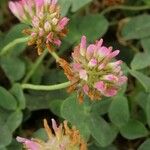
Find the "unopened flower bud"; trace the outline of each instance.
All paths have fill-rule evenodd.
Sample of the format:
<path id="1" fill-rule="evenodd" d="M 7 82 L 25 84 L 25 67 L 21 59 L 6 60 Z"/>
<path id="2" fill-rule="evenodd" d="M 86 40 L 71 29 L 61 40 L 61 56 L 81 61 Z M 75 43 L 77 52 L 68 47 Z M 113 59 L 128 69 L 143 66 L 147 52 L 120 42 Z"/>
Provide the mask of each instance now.
<path id="1" fill-rule="evenodd" d="M 58 27 L 57 25 L 58 30 L 63 30 L 68 23 L 69 19 L 67 17 L 63 17 L 58 23 Z"/>
<path id="2" fill-rule="evenodd" d="M 83 35 L 81 39 L 80 50 L 80 54 L 83 56 L 85 56 L 86 48 L 86 37 L 84 36 Z"/>
<path id="3" fill-rule="evenodd" d="M 58 21 L 58 19 L 57 18 L 53 18 L 52 20 L 52 24 L 55 25 L 57 25 Z"/>
<path id="4" fill-rule="evenodd" d="M 38 17 L 34 16 L 32 22 L 33 26 L 36 28 L 40 27 L 39 26 L 40 21 Z"/>
<path id="5" fill-rule="evenodd" d="M 48 21 L 44 24 L 44 28 L 46 32 L 52 31 L 51 30 L 51 25 Z"/>

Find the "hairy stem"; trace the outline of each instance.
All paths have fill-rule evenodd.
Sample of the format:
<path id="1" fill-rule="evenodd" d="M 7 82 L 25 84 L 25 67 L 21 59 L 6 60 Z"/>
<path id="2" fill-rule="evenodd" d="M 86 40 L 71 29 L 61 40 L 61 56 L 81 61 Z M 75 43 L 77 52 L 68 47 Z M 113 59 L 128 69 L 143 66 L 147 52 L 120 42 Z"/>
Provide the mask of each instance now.
<path id="1" fill-rule="evenodd" d="M 44 52 L 38 57 L 36 61 L 33 65 L 32 67 L 26 75 L 23 81 L 23 83 L 24 83 L 28 82 L 31 77 L 35 72 L 39 66 L 42 62 L 44 58 L 48 53 L 48 52 L 47 48 L 45 51 L 44 49 Z"/>
<path id="2" fill-rule="evenodd" d="M 39 85 L 27 84 L 23 84 L 21 85 L 23 89 L 39 90 L 48 91 L 52 90 L 56 90 L 66 88 L 69 86 L 70 86 L 70 81 L 62 83 L 59 84 L 51 85 Z"/>
<path id="3" fill-rule="evenodd" d="M 21 37 L 23 38 L 19 38 L 14 40 L 5 46 L 0 52 L 0 56 L 2 56 L 6 54 L 7 52 L 11 50 L 11 48 L 12 48 L 16 45 L 20 43 L 22 43 L 27 42 L 29 37 Z"/>
<path id="4" fill-rule="evenodd" d="M 115 5 L 117 6 L 112 6 L 105 9 L 99 14 L 104 15 L 105 15 L 105 14 L 118 9 L 121 10 L 137 11 L 150 9 L 150 6 L 149 5 L 137 6 L 129 6 L 125 5 L 127 6 L 123 5 Z"/>
<path id="5" fill-rule="evenodd" d="M 60 57 L 58 55 L 55 51 L 53 51 L 49 53 L 53 56 L 54 59 L 55 57 L 56 62 L 59 61 Z"/>

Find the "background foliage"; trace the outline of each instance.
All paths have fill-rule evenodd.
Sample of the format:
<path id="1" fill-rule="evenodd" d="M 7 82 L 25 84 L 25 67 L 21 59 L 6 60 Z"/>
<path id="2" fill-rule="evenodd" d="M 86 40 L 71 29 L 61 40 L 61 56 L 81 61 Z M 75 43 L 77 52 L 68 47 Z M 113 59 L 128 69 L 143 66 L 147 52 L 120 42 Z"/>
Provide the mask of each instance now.
<path id="1" fill-rule="evenodd" d="M 150 5 L 150 0 L 134 0 L 136 1 L 125 0 L 59 0 L 62 10 L 62 14 L 69 16 L 70 20 L 69 26 L 69 32 L 58 52 L 60 56 L 70 61 L 70 54 L 73 46 L 77 44 L 83 34 L 87 36 L 89 43 L 93 42 L 97 39 L 103 37 L 107 45 L 113 45 L 114 49 L 120 49 L 121 52 L 119 58 L 124 61 L 123 70 L 128 76 L 128 84 L 123 87 L 117 96 L 110 98 L 103 98 L 102 100 L 91 103 L 88 98 L 81 106 L 78 102 L 75 94 L 68 94 L 65 90 L 61 90 L 46 92 L 40 92 L 29 90 L 22 90 L 21 84 L 25 82 L 29 82 L 33 84 L 53 84 L 60 83 L 67 80 L 63 73 L 58 67 L 51 56 L 45 54 L 39 58 L 34 47 L 27 47 L 26 43 L 18 44 L 5 54 L 1 53 L 4 47 L 9 43 L 19 38 L 24 36 L 21 31 L 27 26 L 21 23 L 9 12 L 7 4 L 8 0 L 1 0 L 0 3 L 0 150 L 20 150 L 23 148 L 15 140 L 16 135 L 21 135 L 27 137 L 39 137 L 43 139 L 47 139 L 42 124 L 42 119 L 46 118 L 49 120 L 54 117 L 59 123 L 64 119 L 68 120 L 70 124 L 74 125 L 80 130 L 81 134 L 88 142 L 89 150 L 127 150 L 131 149 L 144 150 L 149 150 L 150 144 L 149 131 L 150 133 L 150 17 L 149 13 Z"/>

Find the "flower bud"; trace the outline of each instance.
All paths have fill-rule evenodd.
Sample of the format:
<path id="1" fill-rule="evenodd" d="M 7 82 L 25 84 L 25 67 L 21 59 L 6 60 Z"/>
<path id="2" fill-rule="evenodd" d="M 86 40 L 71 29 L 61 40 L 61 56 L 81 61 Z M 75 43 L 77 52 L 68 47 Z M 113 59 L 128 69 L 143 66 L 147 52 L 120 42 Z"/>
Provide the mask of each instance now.
<path id="1" fill-rule="evenodd" d="M 44 24 L 44 28 L 46 32 L 52 31 L 51 30 L 51 25 L 48 21 Z"/>
<path id="2" fill-rule="evenodd" d="M 86 37 L 84 36 L 82 36 L 81 40 L 80 49 L 80 53 L 83 57 L 85 55 L 86 47 Z"/>
<path id="3" fill-rule="evenodd" d="M 57 26 L 58 30 L 63 30 L 68 23 L 69 19 L 67 17 L 63 17 L 58 23 L 58 28 Z"/>
<path id="4" fill-rule="evenodd" d="M 55 25 L 57 25 L 58 21 L 58 19 L 57 18 L 53 18 L 52 20 L 52 24 Z"/>

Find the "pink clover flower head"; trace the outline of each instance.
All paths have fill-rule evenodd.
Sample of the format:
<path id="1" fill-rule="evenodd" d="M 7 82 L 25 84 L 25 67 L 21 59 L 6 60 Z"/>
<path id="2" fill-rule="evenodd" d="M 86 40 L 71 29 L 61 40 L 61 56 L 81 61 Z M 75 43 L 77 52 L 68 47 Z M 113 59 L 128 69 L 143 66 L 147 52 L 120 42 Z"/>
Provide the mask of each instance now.
<path id="1" fill-rule="evenodd" d="M 38 54 L 41 54 L 45 48 L 49 48 L 47 49 L 52 50 L 56 47 L 59 47 L 61 44 L 61 40 L 65 35 L 66 37 L 67 31 L 68 31 L 66 27 L 69 21 L 70 20 L 66 17 L 61 17 L 59 4 L 58 6 L 57 1 L 58 0 L 19 0 L 15 1 L 10 1 L 8 5 L 11 11 L 21 22 L 26 23 L 30 25 L 30 28 L 24 30 L 24 31 L 27 35 L 31 35 L 28 44 L 31 45 L 36 44 L 38 49 Z"/>
<path id="2" fill-rule="evenodd" d="M 120 51 L 118 50 L 112 50 L 112 47 L 107 47 L 103 45 L 103 39 L 101 39 L 94 44 L 90 44 L 88 47 L 86 44 L 86 38 L 84 35 L 81 39 L 81 42 L 79 46 L 76 46 L 72 54 L 73 61 L 70 65 L 70 70 L 72 70 L 72 74 L 70 71 L 70 75 L 68 79 L 71 79 L 72 85 L 73 90 L 77 90 L 79 98 L 82 102 L 83 98 L 83 94 L 87 95 L 93 100 L 97 99 L 101 99 L 102 96 L 111 97 L 116 95 L 122 85 L 126 82 L 127 82 L 127 78 L 123 73 L 121 69 L 122 60 L 115 61 L 114 58 L 118 55 Z"/>
<path id="3" fill-rule="evenodd" d="M 52 128 L 54 132 L 52 132 L 52 131 L 48 124 L 46 120 L 44 118 L 44 127 L 48 137 L 47 141 L 43 141 L 39 139 L 33 139 L 29 140 L 25 138 L 19 137 L 16 138 L 16 140 L 24 145 L 25 149 L 30 150 L 71 150 L 75 149 L 80 150 L 87 150 L 87 145 L 81 137 L 78 130 L 74 127 L 73 128 L 69 128 L 67 124 L 67 121 L 64 121 L 63 124 L 60 124 L 59 127 L 54 119 L 50 120 L 52 121 Z"/>

